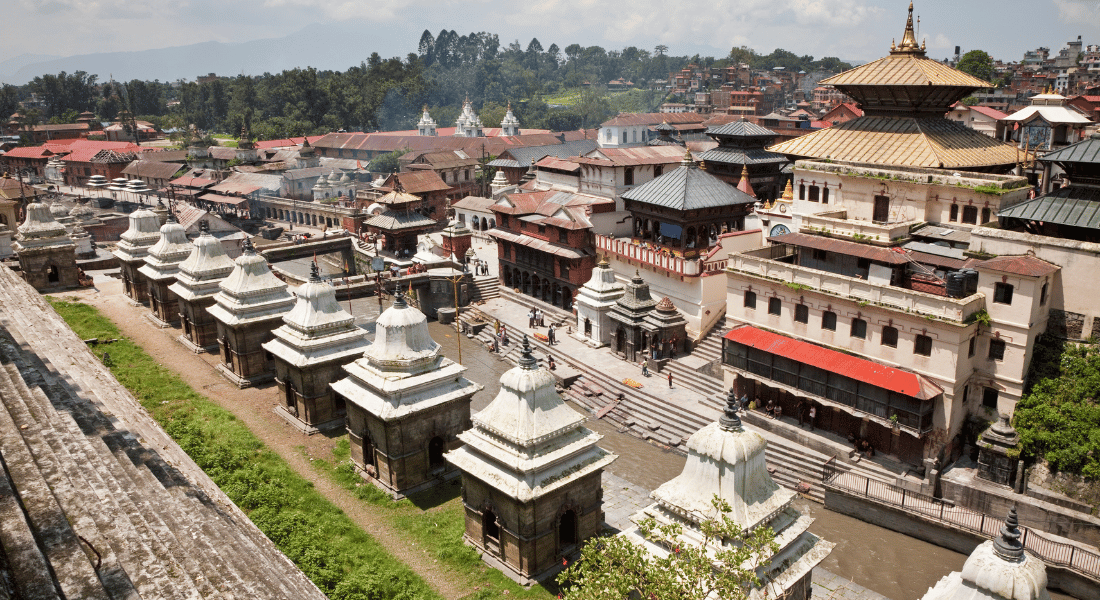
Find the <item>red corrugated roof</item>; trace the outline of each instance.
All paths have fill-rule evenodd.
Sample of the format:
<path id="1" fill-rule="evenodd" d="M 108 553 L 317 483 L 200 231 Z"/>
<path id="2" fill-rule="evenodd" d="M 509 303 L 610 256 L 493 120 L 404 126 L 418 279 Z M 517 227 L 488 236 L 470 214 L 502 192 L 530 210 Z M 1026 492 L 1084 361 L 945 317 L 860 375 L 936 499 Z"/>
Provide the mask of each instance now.
<path id="1" fill-rule="evenodd" d="M 731 330 L 724 337 L 729 340 L 776 355 L 904 395 L 921 399 L 929 399 L 944 392 L 941 388 L 923 376 L 884 365 L 833 350 L 766 331 L 747 325 L 742 325 Z"/>
<path id="2" fill-rule="evenodd" d="M 1060 267 L 1029 255 L 1020 255 L 1016 256 L 1000 256 L 977 263 L 973 267 L 982 268 L 1000 272 L 1032 277 L 1041 277 L 1057 271 Z"/>

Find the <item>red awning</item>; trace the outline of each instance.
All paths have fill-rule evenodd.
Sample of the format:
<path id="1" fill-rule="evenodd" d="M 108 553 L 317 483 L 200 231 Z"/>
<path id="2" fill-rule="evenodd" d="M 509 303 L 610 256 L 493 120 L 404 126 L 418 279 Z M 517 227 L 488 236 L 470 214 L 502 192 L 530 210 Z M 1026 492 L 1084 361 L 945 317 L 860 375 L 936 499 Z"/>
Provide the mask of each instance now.
<path id="1" fill-rule="evenodd" d="M 731 330 L 724 337 L 729 340 L 801 363 L 907 396 L 923 400 L 931 399 L 944 392 L 940 387 L 927 378 L 918 374 L 894 368 L 816 345 L 766 331 L 747 325 L 742 325 Z"/>

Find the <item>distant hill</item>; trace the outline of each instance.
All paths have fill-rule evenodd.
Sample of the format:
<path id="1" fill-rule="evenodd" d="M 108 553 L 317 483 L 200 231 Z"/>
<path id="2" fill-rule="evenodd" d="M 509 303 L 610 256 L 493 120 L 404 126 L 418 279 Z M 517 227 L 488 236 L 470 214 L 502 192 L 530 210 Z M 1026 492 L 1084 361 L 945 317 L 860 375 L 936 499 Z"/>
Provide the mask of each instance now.
<path id="1" fill-rule="evenodd" d="M 15 57 L 0 61 L 0 82 L 7 83 L 12 83 L 11 79 L 14 74 L 25 66 L 50 60 L 59 58 L 61 57 L 54 55 L 25 53 Z"/>

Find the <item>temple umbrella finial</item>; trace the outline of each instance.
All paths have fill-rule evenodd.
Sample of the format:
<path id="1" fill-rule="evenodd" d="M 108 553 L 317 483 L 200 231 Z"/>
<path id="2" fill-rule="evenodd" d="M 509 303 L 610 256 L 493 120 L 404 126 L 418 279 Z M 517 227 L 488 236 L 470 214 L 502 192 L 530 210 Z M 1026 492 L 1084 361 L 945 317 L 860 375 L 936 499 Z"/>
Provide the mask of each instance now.
<path id="1" fill-rule="evenodd" d="M 250 238 L 246 238 L 243 244 L 242 249 L 244 254 L 255 254 L 255 249 L 253 244 Z"/>
<path id="2" fill-rule="evenodd" d="M 719 418 L 719 424 L 722 429 L 728 431 L 738 431 L 742 430 L 742 423 L 737 413 L 739 402 L 737 398 L 735 390 L 731 387 L 728 393 L 726 406 L 724 410 L 724 414 Z"/>
<path id="3" fill-rule="evenodd" d="M 1004 524 L 1000 530 L 999 535 L 994 541 L 994 550 L 996 554 L 1005 560 L 1015 562 L 1022 559 L 1024 550 L 1021 541 L 1021 533 L 1018 526 L 1017 511 L 1015 504 L 1010 510 Z"/>
<path id="4" fill-rule="evenodd" d="M 527 335 L 525 334 L 523 338 L 521 352 L 521 357 L 518 364 L 521 367 L 528 370 L 532 370 L 537 368 L 537 360 L 534 358 Z"/>
<path id="5" fill-rule="evenodd" d="M 205 220 L 201 220 L 199 224 L 200 234 L 205 235 L 209 234 L 209 223 Z"/>
<path id="6" fill-rule="evenodd" d="M 311 262 L 311 266 L 310 283 L 320 283 L 321 279 L 317 262 L 315 260 Z"/>
<path id="7" fill-rule="evenodd" d="M 398 286 L 398 288 L 395 293 L 394 302 L 392 308 L 403 309 L 409 308 L 404 294 Z"/>

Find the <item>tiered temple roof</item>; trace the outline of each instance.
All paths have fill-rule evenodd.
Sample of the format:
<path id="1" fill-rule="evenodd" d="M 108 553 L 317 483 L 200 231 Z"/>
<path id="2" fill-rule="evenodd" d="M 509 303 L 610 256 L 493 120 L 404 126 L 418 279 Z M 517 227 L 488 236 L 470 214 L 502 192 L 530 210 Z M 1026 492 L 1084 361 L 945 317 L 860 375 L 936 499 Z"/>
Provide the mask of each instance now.
<path id="1" fill-rule="evenodd" d="M 168 220 L 160 229 L 160 238 L 156 244 L 149 248 L 145 261 L 145 265 L 138 271 L 151 281 L 162 281 L 176 277 L 178 273 L 180 264 L 190 255 L 193 247 L 187 238 L 184 228 L 175 219 L 174 215 L 169 214 Z"/>
<path id="2" fill-rule="evenodd" d="M 219 284 L 233 271 L 234 263 L 225 252 L 220 241 L 211 235 L 206 220 L 200 224 L 201 235 L 194 240 L 192 252 L 179 266 L 176 282 L 168 287 L 179 298 L 185 301 L 191 301 L 215 295 L 219 290 Z M 151 219 L 156 219 L 152 212 L 146 211 Z"/>
<path id="3" fill-rule="evenodd" d="M 250 240 L 246 240 L 243 254 L 236 259 L 234 269 L 228 277 L 219 284 L 220 291 L 215 295 L 215 305 L 209 308 L 209 312 L 216 319 L 229 326 L 238 326 L 265 320 L 288 311 L 294 304 L 294 298 L 287 290 L 287 284 L 274 276 L 263 256 L 257 254 Z"/>

